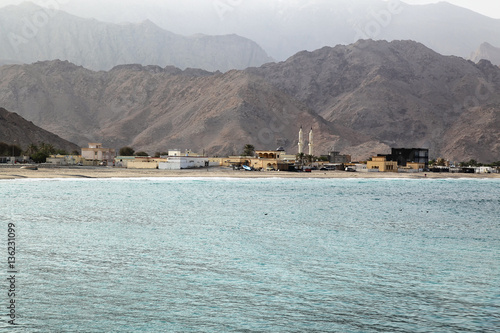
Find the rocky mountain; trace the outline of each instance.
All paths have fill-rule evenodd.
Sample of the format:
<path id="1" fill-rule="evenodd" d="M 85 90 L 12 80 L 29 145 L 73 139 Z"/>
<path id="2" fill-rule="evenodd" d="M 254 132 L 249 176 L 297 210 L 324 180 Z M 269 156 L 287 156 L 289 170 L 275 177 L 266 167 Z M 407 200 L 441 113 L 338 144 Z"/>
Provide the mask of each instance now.
<path id="1" fill-rule="evenodd" d="M 300 52 L 286 61 L 246 70 L 262 77 L 280 90 L 298 99 L 327 120 L 373 137 L 390 146 L 406 146 L 429 147 L 437 156 L 446 153 L 446 158 L 461 159 L 474 156 L 479 160 L 499 159 L 499 150 L 493 150 L 499 137 L 500 127 L 482 134 L 485 146 L 480 147 L 469 140 L 468 150 L 456 151 L 457 147 L 444 138 L 456 138 L 465 134 L 472 136 L 472 128 L 461 132 L 455 130 L 468 125 L 466 114 L 479 109 L 489 110 L 490 118 L 483 118 L 486 124 L 494 123 L 496 114 L 500 113 L 500 69 L 486 60 L 477 64 L 458 57 L 443 56 L 418 43 L 407 41 L 384 42 L 360 41 L 348 46 L 326 47 L 313 52 Z M 485 149 L 489 153 L 479 153 Z"/>
<path id="2" fill-rule="evenodd" d="M 117 65 L 133 63 L 163 66 L 171 65 L 181 68 L 201 68 L 212 71 L 220 70 L 243 69 L 252 66 L 257 66 L 272 60 L 254 41 L 232 34 L 221 36 L 194 35 L 187 37 L 169 32 L 148 21 L 137 24 L 115 24 L 100 22 L 94 19 L 83 19 L 58 10 L 39 7 L 31 3 L 24 3 L 18 6 L 8 6 L 0 9 L 0 58 L 19 63 L 31 63 L 42 60 L 52 60 L 57 59 L 66 60 L 93 70 L 108 70 Z"/>
<path id="3" fill-rule="evenodd" d="M 104 6 L 100 0 L 86 0 L 84 4 L 77 1 L 71 1 L 64 5 L 64 9 L 76 14 L 116 22 L 135 22 L 148 18 L 165 29 L 184 34 L 190 34 L 201 32 L 208 34 L 223 34 L 234 33 L 252 39 L 260 45 L 275 59 L 284 60 L 302 50 L 315 50 L 324 46 L 347 45 L 355 42 L 360 39 L 393 40 L 415 40 L 444 55 L 454 55 L 468 58 L 481 42 L 488 42 L 494 45 L 500 40 L 500 20 L 490 18 L 445 2 L 425 5 L 411 5 L 395 0 L 265 0 L 240 1 L 228 0 L 205 1 L 193 0 L 166 0 L 159 2 L 138 1 L 130 3 L 125 9 L 121 0 L 107 0 Z"/>
<path id="4" fill-rule="evenodd" d="M 60 137 L 41 128 L 26 120 L 17 114 L 12 112 L 10 112 L 3 108 L 0 108 L 0 142 L 6 142 L 4 143 L 19 145 L 22 149 L 26 149 L 31 144 L 36 144 L 43 143 L 50 144 L 59 149 L 63 149 L 69 152 L 76 150 L 80 150 L 78 146 Z"/>
<path id="5" fill-rule="evenodd" d="M 13 110 L 42 127 L 80 145 L 90 142 L 101 142 L 116 149 L 126 145 L 152 153 L 172 148 L 191 149 L 218 155 L 239 153 L 244 145 L 250 143 L 258 149 L 273 149 L 282 145 L 289 153 L 296 153 L 298 127 L 314 128 L 316 154 L 326 153 L 333 148 L 361 159 L 377 153 L 388 153 L 391 147 L 424 147 L 430 149 L 431 158 L 443 157 L 456 161 L 474 159 L 484 162 L 500 160 L 500 129 L 498 125 L 500 110 L 500 68 L 484 60 L 476 64 L 459 57 L 443 56 L 418 43 L 407 41 L 384 42 L 367 40 L 346 46 L 327 47 L 311 52 L 300 52 L 284 62 L 272 63 L 242 71 L 235 70 L 224 73 L 153 66 L 129 65 L 119 66 L 109 71 L 93 71 L 62 61 L 39 62 L 32 65 L 9 65 L 0 67 L 0 100 L 6 108 Z"/>
<path id="6" fill-rule="evenodd" d="M 368 155 L 389 148 L 378 141 L 337 124 L 329 123 L 297 100 L 275 88 L 260 78 L 245 72 L 233 70 L 223 74 L 192 70 L 181 70 L 170 67 L 131 65 L 118 66 L 110 71 L 94 72 L 67 62 L 51 61 L 36 63 L 32 65 L 13 65 L 0 67 L 0 102 L 41 126 L 83 146 L 90 142 L 102 142 L 107 146 L 119 148 L 126 145 L 152 153 L 173 148 L 187 148 L 213 155 L 239 154 L 245 144 L 250 143 L 258 149 L 273 149 L 283 145 L 289 152 L 296 153 L 300 125 L 312 127 L 317 134 L 315 142 L 318 151 L 327 151 L 333 147 L 339 148 L 356 147 L 357 151 Z"/>
<path id="7" fill-rule="evenodd" d="M 470 59 L 475 62 L 478 62 L 483 59 L 488 60 L 494 64 L 498 66 L 500 66 L 500 48 L 495 47 L 488 43 L 484 43 L 480 45 L 480 47 L 471 55 Z"/>

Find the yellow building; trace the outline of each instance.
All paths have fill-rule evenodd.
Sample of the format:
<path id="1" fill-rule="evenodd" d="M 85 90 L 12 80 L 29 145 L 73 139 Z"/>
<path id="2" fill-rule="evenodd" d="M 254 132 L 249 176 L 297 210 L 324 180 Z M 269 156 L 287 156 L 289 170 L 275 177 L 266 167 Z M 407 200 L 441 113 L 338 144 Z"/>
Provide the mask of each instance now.
<path id="1" fill-rule="evenodd" d="M 281 161 L 275 158 L 253 158 L 251 159 L 250 160 L 250 166 L 258 170 L 262 170 L 262 169 L 267 171 L 272 170 L 278 170 L 278 163 Z"/>
<path id="2" fill-rule="evenodd" d="M 425 163 L 409 162 L 407 162 L 407 166 L 409 169 L 416 170 L 422 170 L 426 168 Z"/>
<path id="3" fill-rule="evenodd" d="M 280 157 L 280 153 L 286 153 L 283 151 L 263 150 L 256 150 L 255 153 L 256 157 L 270 159 L 279 159 Z"/>
<path id="4" fill-rule="evenodd" d="M 287 154 L 285 150 L 281 147 L 276 150 L 255 150 L 256 158 L 250 159 L 250 166 L 255 169 L 266 170 L 266 171 L 273 170 L 289 170 L 289 166 L 295 163 L 296 156 Z"/>
<path id="5" fill-rule="evenodd" d="M 374 156 L 371 161 L 367 161 L 367 169 L 368 171 L 373 170 L 371 171 L 377 170 L 381 172 L 398 172 L 398 168 L 397 163 L 396 161 L 387 161 L 385 156 Z"/>
<path id="6" fill-rule="evenodd" d="M 249 165 L 250 161 L 251 158 L 243 156 L 228 156 L 230 157 L 220 159 L 220 165 L 223 166 L 229 167 L 230 166 L 234 166 Z"/>
<path id="7" fill-rule="evenodd" d="M 239 166 L 246 165 L 256 170 L 263 170 L 267 171 L 276 170 L 289 170 L 289 167 L 295 163 L 295 155 L 288 155 L 281 147 L 276 150 L 255 150 L 255 156 L 231 156 L 221 159 L 221 166 Z"/>

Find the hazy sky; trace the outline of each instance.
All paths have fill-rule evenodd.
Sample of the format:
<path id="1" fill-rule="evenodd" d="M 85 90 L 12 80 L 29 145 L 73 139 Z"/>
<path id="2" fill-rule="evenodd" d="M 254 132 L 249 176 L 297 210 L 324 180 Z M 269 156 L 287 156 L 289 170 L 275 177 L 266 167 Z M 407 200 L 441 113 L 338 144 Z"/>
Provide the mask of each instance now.
<path id="1" fill-rule="evenodd" d="M 487 16 L 500 19 L 500 1 L 496 0 L 448 0 L 447 2 L 463 7 L 467 8 Z M 32 2 L 39 4 L 45 4 L 56 1 L 64 7 L 64 4 L 72 2 L 86 2 L 86 0 L 32 0 Z M 142 3 L 150 5 L 156 2 L 160 4 L 165 0 L 123 0 L 120 2 L 124 4 L 132 2 L 136 4 L 138 3 Z M 404 0 L 402 1 L 411 4 L 427 4 L 441 2 L 438 0 Z M 18 4 L 23 2 L 26 0 L 0 0 L 0 7 L 10 4 Z M 199 0 L 202 1 L 208 1 L 212 2 L 216 1 L 220 1 L 224 2 L 224 0 Z M 252 1 L 250 0 L 230 0 L 233 1 Z M 106 3 L 108 0 L 102 0 L 102 3 Z M 282 1 L 280 0 L 268 0 L 271 1 Z M 177 1 L 182 2 L 182 0 Z"/>
<path id="2" fill-rule="evenodd" d="M 470 9 L 474 11 L 490 17 L 500 19 L 500 1 L 496 0 L 449 0 L 445 2 L 448 2 L 458 6 Z M 427 4 L 441 2 L 436 0 L 402 0 L 409 4 Z"/>

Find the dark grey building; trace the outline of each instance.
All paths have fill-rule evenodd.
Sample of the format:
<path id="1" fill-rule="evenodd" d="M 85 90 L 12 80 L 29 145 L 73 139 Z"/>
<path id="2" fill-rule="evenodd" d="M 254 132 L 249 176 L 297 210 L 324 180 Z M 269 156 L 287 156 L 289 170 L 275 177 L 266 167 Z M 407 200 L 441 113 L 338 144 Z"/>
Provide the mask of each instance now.
<path id="1" fill-rule="evenodd" d="M 329 163 L 350 163 L 351 161 L 351 156 L 349 155 L 341 155 L 340 152 L 332 151 L 327 155 L 324 156 L 328 158 Z"/>
<path id="2" fill-rule="evenodd" d="M 390 155 L 387 155 L 387 159 L 391 161 L 397 161 L 398 166 L 405 166 L 409 163 L 420 163 L 425 164 L 425 168 L 428 168 L 429 156 L 429 150 L 422 148 L 392 148 Z"/>

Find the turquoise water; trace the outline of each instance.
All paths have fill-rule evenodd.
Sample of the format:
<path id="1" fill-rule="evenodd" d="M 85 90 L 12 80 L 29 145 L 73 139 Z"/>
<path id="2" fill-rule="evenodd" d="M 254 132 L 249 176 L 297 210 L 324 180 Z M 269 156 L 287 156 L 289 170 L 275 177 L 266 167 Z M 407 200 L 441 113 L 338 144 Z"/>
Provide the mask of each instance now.
<path id="1" fill-rule="evenodd" d="M 0 182 L 0 216 L 6 240 L 8 223 L 16 224 L 16 262 L 19 272 L 16 276 L 16 331 L 21 332 L 499 332 L 500 325 L 500 180 L 460 180 L 259 179 L 152 179 L 108 180 L 83 179 L 79 180 L 20 180 Z M 8 284 L 3 278 L 0 332 L 8 328 L 6 312 Z M 6 267 L 1 276 L 8 277 Z"/>

